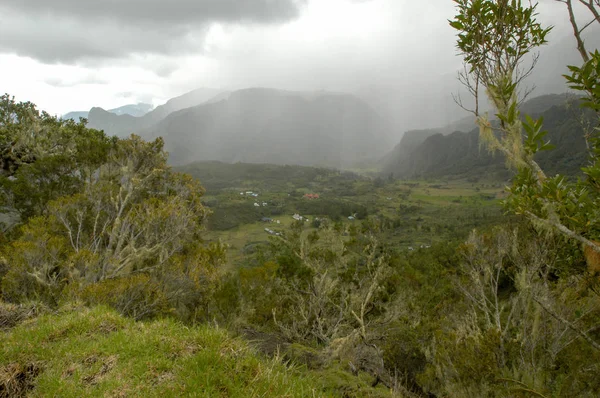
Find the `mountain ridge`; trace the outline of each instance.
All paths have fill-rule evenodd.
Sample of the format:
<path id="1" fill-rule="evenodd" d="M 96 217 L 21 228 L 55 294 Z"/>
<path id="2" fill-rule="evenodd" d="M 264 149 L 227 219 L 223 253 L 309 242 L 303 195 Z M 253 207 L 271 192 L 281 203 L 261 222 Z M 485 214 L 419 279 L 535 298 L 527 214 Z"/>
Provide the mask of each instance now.
<path id="1" fill-rule="evenodd" d="M 319 92 L 299 92 L 262 88 L 251 88 L 235 91 L 226 99 L 181 110 L 172 114 L 156 125 L 144 131 L 142 136 L 146 138 L 164 137 L 167 150 L 171 153 L 170 161 L 177 165 L 202 160 L 215 160 L 227 162 L 236 162 L 290 164 L 338 167 L 342 168 L 348 166 L 351 160 L 361 160 L 382 155 L 391 141 L 391 131 L 371 106 L 359 98 L 350 94 Z"/>
<path id="2" fill-rule="evenodd" d="M 116 115 L 128 115 L 136 117 L 140 117 L 151 111 L 153 108 L 153 104 L 141 103 L 135 104 L 128 104 L 120 107 L 107 110 L 107 112 L 112 113 Z M 65 114 L 60 118 L 65 119 L 72 119 L 77 121 L 81 118 L 89 118 L 89 111 L 73 111 Z"/>
<path id="3" fill-rule="evenodd" d="M 224 91 L 210 88 L 199 88 L 168 100 L 165 104 L 158 106 L 149 112 L 141 116 L 137 117 L 127 114 L 118 115 L 105 110 L 99 107 L 94 107 L 89 111 L 88 122 L 88 127 L 103 130 L 109 135 L 114 135 L 124 137 L 133 133 L 137 133 L 159 122 L 173 112 L 192 106 L 198 105 L 220 95 L 225 95 Z"/>
<path id="4" fill-rule="evenodd" d="M 494 156 L 479 144 L 479 130 L 475 127 L 469 131 L 455 131 L 449 134 L 443 134 L 443 128 L 421 131 L 422 136 L 418 135 L 419 131 L 407 132 L 400 143 L 381 160 L 382 172 L 402 178 L 453 176 L 495 173 L 503 176 L 507 175 L 503 157 L 499 154 Z M 523 114 L 529 114 L 534 117 L 544 117 L 544 128 L 548 130 L 548 139 L 558 146 L 555 150 L 538 154 L 538 161 L 551 173 L 561 172 L 573 175 L 578 173 L 586 158 L 586 149 L 582 130 L 573 111 L 573 104 L 569 102 L 570 94 L 556 94 L 536 97 L 524 103 L 521 108 Z"/>

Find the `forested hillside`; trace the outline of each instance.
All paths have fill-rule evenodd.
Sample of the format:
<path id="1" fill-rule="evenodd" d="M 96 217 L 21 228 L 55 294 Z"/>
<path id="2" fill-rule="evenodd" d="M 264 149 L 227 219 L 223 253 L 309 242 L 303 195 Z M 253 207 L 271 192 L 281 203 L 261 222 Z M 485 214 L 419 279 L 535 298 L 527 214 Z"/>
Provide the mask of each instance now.
<path id="1" fill-rule="evenodd" d="M 467 131 L 451 131 L 448 127 L 441 129 L 407 132 L 396 148 L 382 160 L 385 175 L 392 173 L 399 178 L 452 176 L 463 177 L 482 176 L 491 173 L 505 179 L 508 175 L 502 156 L 494 156 L 480 144 L 479 129 L 475 127 L 474 119 L 470 119 L 474 126 Z M 544 118 L 544 127 L 548 132 L 547 139 L 553 144 L 557 146 L 557 150 L 536 155 L 541 164 L 552 173 L 563 173 L 576 176 L 586 161 L 586 146 L 577 101 L 564 95 L 534 97 L 522 105 L 523 114 Z"/>

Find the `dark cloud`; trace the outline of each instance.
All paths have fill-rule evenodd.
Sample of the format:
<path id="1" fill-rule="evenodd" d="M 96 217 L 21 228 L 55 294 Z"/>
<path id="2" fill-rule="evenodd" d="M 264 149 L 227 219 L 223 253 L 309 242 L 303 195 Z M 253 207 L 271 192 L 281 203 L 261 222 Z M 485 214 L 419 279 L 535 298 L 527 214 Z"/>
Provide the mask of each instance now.
<path id="1" fill-rule="evenodd" d="M 305 0 L 91 0 L 2 0 L 0 7 L 0 52 L 10 52 L 34 58 L 47 63 L 74 63 L 80 61 L 125 57 L 130 54 L 150 53 L 159 54 L 179 54 L 189 52 L 201 52 L 205 36 L 212 23 L 249 24 L 262 24 L 279 23 L 296 19 Z"/>
<path id="2" fill-rule="evenodd" d="M 8 8 L 25 13 L 38 15 L 46 13 L 56 15 L 68 15 L 88 21 L 100 19 L 118 20 L 133 24 L 146 23 L 152 26 L 164 24 L 198 23 L 202 24 L 210 21 L 233 22 L 247 21 L 260 23 L 281 22 L 297 17 L 299 12 L 299 6 L 306 0 L 173 0 L 169 1 L 161 0 L 11 0 L 2 0 L 3 5 Z"/>
<path id="3" fill-rule="evenodd" d="M 96 77 L 91 75 L 82 78 L 74 79 L 50 78 L 45 79 L 44 83 L 57 88 L 73 87 L 84 84 L 107 84 L 108 82 L 107 80 Z"/>

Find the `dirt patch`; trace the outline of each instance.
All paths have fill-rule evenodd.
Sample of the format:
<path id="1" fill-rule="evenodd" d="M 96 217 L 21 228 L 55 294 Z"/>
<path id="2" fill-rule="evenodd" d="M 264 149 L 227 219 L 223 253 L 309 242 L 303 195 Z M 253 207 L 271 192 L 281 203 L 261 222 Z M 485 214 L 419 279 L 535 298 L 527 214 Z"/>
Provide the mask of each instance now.
<path id="1" fill-rule="evenodd" d="M 25 397 L 35 386 L 34 382 L 36 378 L 42 371 L 42 365 L 35 363 L 31 363 L 24 365 L 18 363 L 14 363 L 0 368 L 0 398 L 10 398 Z"/>
<path id="2" fill-rule="evenodd" d="M 286 350 L 289 345 L 289 343 L 276 334 L 270 334 L 261 332 L 248 328 L 241 331 L 241 334 L 253 347 L 263 354 L 270 357 L 276 356 L 281 352 Z"/>
<path id="3" fill-rule="evenodd" d="M 0 331 L 6 331 L 18 325 L 24 321 L 35 317 L 46 310 L 39 306 L 31 305 L 27 306 L 23 305 L 17 305 L 0 302 Z"/>
<path id="4" fill-rule="evenodd" d="M 91 364 L 101 360 L 102 364 L 98 371 L 83 378 L 83 382 L 89 385 L 95 385 L 102 380 L 102 378 L 114 368 L 117 362 L 117 355 L 113 355 L 107 358 L 103 359 L 94 358 L 94 356 L 87 358 L 84 362 L 88 360 L 93 362 L 87 362 Z"/>
<path id="5" fill-rule="evenodd" d="M 99 360 L 98 356 L 92 354 L 92 355 L 89 356 L 82 360 L 82 364 L 86 366 L 90 367 L 95 364 Z"/>
<path id="6" fill-rule="evenodd" d="M 175 361 L 181 358 L 186 358 L 194 355 L 202 350 L 203 348 L 202 346 L 194 343 L 189 343 L 191 344 L 187 344 L 183 347 L 171 350 L 171 352 L 165 356 L 170 360 Z"/>
<path id="7" fill-rule="evenodd" d="M 172 381 L 175 379 L 175 375 L 171 372 L 165 372 L 160 374 L 155 378 L 155 379 L 153 384 L 158 385 L 158 384 L 167 383 Z"/>
<path id="8" fill-rule="evenodd" d="M 68 328 L 61 329 L 51 333 L 47 335 L 47 336 L 44 340 L 49 343 L 59 342 L 57 341 L 65 340 L 68 335 L 72 332 L 72 328 L 70 327 L 66 327 Z"/>
<path id="9" fill-rule="evenodd" d="M 112 322 L 107 321 L 103 321 L 96 329 L 97 332 L 104 335 L 109 334 L 118 330 L 119 329 L 117 325 L 116 325 Z"/>

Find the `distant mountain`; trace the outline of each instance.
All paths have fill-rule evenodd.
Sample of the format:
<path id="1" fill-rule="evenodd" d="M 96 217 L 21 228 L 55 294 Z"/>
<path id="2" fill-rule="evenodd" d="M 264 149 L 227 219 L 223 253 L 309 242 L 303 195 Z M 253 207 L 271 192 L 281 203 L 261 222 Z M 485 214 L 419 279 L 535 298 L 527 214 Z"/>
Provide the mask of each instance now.
<path id="1" fill-rule="evenodd" d="M 130 104 L 126 105 L 116 108 L 108 110 L 107 112 L 112 113 L 116 115 L 129 115 L 137 117 L 141 117 L 153 109 L 153 105 L 144 103 L 140 103 L 136 104 Z M 89 111 L 76 111 L 74 112 L 70 112 L 62 116 L 62 119 L 72 119 L 77 121 L 81 118 L 89 118 Z"/>
<path id="2" fill-rule="evenodd" d="M 430 129 L 445 125 L 468 114 L 455 103 L 452 95 L 459 95 L 468 108 L 473 108 L 473 98 L 458 81 L 457 71 L 437 76 L 433 75 L 424 80 L 402 79 L 402 85 L 394 85 L 389 82 L 362 86 L 355 91 L 356 95 L 369 103 L 379 113 L 389 121 L 400 139 L 403 132 L 418 129 Z M 538 96 L 547 94 L 564 92 L 568 90 L 563 74 L 568 73 L 567 65 L 581 65 L 581 58 L 576 48 L 575 40 L 570 32 L 562 33 L 550 33 L 550 44 L 540 48 L 538 61 L 533 72 L 523 83 L 527 88 L 535 87 L 534 95 Z M 584 38 L 589 50 L 600 48 L 600 28 L 591 25 L 585 32 Z M 485 110 L 488 106 L 484 93 L 482 92 L 480 107 Z"/>
<path id="3" fill-rule="evenodd" d="M 467 132 L 457 131 L 447 135 L 448 128 L 407 132 L 400 143 L 382 161 L 384 173 L 403 178 L 480 175 L 495 173 L 507 175 L 502 154 L 491 155 L 485 148 L 479 146 L 479 132 L 476 127 Z M 548 139 L 557 146 L 555 150 L 539 154 L 538 159 L 545 169 L 551 174 L 559 172 L 573 175 L 578 173 L 586 158 L 586 149 L 582 131 L 577 119 L 577 113 L 573 108 L 575 104 L 567 105 L 567 95 L 545 95 L 530 100 L 522 105 L 522 111 L 535 117 L 544 116 L 544 126 L 548 131 Z"/>
<path id="4" fill-rule="evenodd" d="M 63 115 L 61 118 L 65 120 L 72 119 L 77 122 L 78 122 L 80 118 L 87 118 L 89 113 L 89 111 L 74 111 Z"/>
<path id="5" fill-rule="evenodd" d="M 466 132 L 472 131 L 475 125 L 475 120 L 474 116 L 468 116 L 442 127 L 429 129 L 413 130 L 408 131 L 403 134 L 399 144 L 382 159 L 382 163 L 387 165 L 388 163 L 399 162 L 408 157 L 413 152 L 429 137 L 440 134 L 443 135 L 447 135 L 457 131 Z"/>
<path id="6" fill-rule="evenodd" d="M 201 160 L 216 160 L 228 162 L 269 163 L 347 167 L 357 162 L 382 155 L 391 142 L 389 125 L 365 102 L 351 95 L 320 92 L 310 93 L 283 91 L 271 89 L 255 88 L 232 92 L 227 99 L 189 108 L 173 113 L 143 134 L 144 138 L 164 137 L 171 164 L 184 164 Z"/>
<path id="7" fill-rule="evenodd" d="M 153 109 L 153 105 L 145 103 L 139 103 L 137 104 L 131 104 L 120 107 L 119 108 L 111 109 L 107 112 L 113 113 L 117 115 L 122 115 L 127 114 L 135 117 L 139 117 L 143 116 L 149 112 Z"/>
<path id="8" fill-rule="evenodd" d="M 219 90 L 206 88 L 201 88 L 171 99 L 164 104 L 145 114 L 138 116 L 127 114 L 119 114 L 96 107 L 91 109 L 88 116 L 88 127 L 103 130 L 110 135 L 127 136 L 133 133 L 138 133 L 161 121 L 171 113 L 185 108 L 198 105 L 217 97 L 221 97 L 225 98 L 227 94 Z"/>

